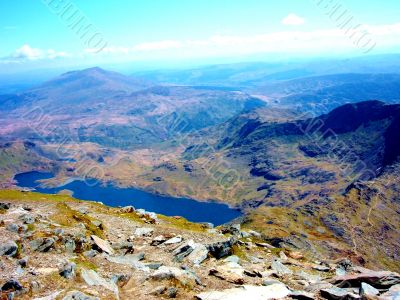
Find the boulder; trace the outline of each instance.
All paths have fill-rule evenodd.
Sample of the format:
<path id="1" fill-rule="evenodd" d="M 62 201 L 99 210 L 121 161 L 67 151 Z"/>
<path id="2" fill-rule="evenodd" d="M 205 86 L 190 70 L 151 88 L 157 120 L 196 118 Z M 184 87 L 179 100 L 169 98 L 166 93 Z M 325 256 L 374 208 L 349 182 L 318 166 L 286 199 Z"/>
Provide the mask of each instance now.
<path id="1" fill-rule="evenodd" d="M 67 279 L 71 279 L 75 277 L 76 264 L 72 262 L 66 262 L 62 264 L 59 271 L 60 276 L 61 276 Z"/>
<path id="2" fill-rule="evenodd" d="M 63 300 L 100 300 L 100 298 L 96 297 L 90 296 L 79 291 L 69 291 L 64 298 L 61 299 Z"/>
<path id="3" fill-rule="evenodd" d="M 94 270 L 90 270 L 82 269 L 81 272 L 81 276 L 87 285 L 92 286 L 100 286 L 106 289 L 111 291 L 116 295 L 118 295 L 118 288 L 114 281 L 108 281 L 102 277 L 96 272 Z"/>
<path id="4" fill-rule="evenodd" d="M 336 285 L 340 287 L 340 286 L 353 287 L 361 287 L 361 283 L 366 283 L 376 288 L 381 289 L 388 289 L 392 286 L 400 283 L 400 274 L 395 272 L 385 271 L 379 271 L 365 270 L 363 273 L 350 275 L 340 276 L 333 278 L 331 282 Z"/>
<path id="5" fill-rule="evenodd" d="M 122 241 L 124 242 L 120 242 L 114 243 L 112 244 L 112 248 L 115 250 L 125 250 L 125 253 L 133 253 L 134 251 L 134 246 L 132 242 Z"/>
<path id="6" fill-rule="evenodd" d="M 65 248 L 66 251 L 70 253 L 73 253 L 74 252 L 76 248 L 76 244 L 74 240 L 74 239 L 67 237 L 68 238 L 64 238 L 63 241 Z"/>
<path id="7" fill-rule="evenodd" d="M 362 296 L 369 297 L 379 295 L 380 291 L 370 285 L 366 283 L 362 282 L 361 285 L 359 293 Z"/>
<path id="8" fill-rule="evenodd" d="M 20 215 L 19 218 L 24 224 L 32 224 L 36 222 L 35 217 L 30 214 L 23 214 L 25 215 Z"/>
<path id="9" fill-rule="evenodd" d="M 21 231 L 20 229 L 22 229 L 22 227 L 18 225 L 13 223 L 8 223 L 10 224 L 7 224 L 6 228 L 8 231 L 17 233 Z"/>
<path id="10" fill-rule="evenodd" d="M 157 270 L 151 275 L 151 279 L 160 281 L 167 280 L 176 280 L 183 286 L 194 286 L 198 281 L 198 279 L 196 275 L 186 270 L 181 269 L 174 267 L 161 266 L 158 270 Z"/>
<path id="11" fill-rule="evenodd" d="M 196 245 L 193 251 L 189 254 L 187 258 L 188 260 L 189 261 L 195 265 L 200 265 L 203 261 L 207 259 L 209 251 L 208 250 L 206 246 L 202 244 L 196 244 Z"/>
<path id="12" fill-rule="evenodd" d="M 108 242 L 102 239 L 95 235 L 92 235 L 91 237 L 97 247 L 102 251 L 110 255 L 113 255 L 114 253 L 114 251 L 111 246 Z"/>
<path id="13" fill-rule="evenodd" d="M 231 255 L 233 251 L 232 248 L 237 242 L 237 238 L 230 238 L 229 240 L 217 242 L 209 245 L 207 247 L 211 255 L 218 259 Z"/>
<path id="14" fill-rule="evenodd" d="M 305 257 L 303 255 L 301 252 L 297 251 L 291 251 L 288 253 L 289 257 L 294 259 L 299 260 Z"/>
<path id="15" fill-rule="evenodd" d="M 52 238 L 39 238 L 35 240 L 34 240 L 29 243 L 32 250 L 35 251 L 44 252 L 48 252 L 54 246 L 55 242 L 56 241 Z"/>
<path id="16" fill-rule="evenodd" d="M 379 297 L 379 299 L 386 300 L 396 300 L 400 299 L 400 284 L 392 286 L 387 292 L 386 292 Z"/>
<path id="17" fill-rule="evenodd" d="M 142 237 L 148 237 L 152 236 L 152 235 L 154 231 L 155 230 L 151 228 L 139 227 L 141 228 L 136 228 L 135 232 L 133 233 L 137 236 Z"/>
<path id="18" fill-rule="evenodd" d="M 303 300 L 312 300 L 316 299 L 315 295 L 313 293 L 309 293 L 304 291 L 291 291 L 290 295 L 288 296 L 292 299 Z"/>
<path id="19" fill-rule="evenodd" d="M 331 287 L 333 288 L 323 289 L 320 291 L 320 295 L 324 298 L 330 300 L 344 299 L 347 300 L 360 299 L 360 296 L 350 292 L 345 289 L 344 289 L 337 287 Z"/>
<path id="20" fill-rule="evenodd" d="M 164 244 L 169 245 L 174 244 L 181 243 L 183 239 L 181 236 L 177 236 L 172 238 L 164 242 Z"/>
<path id="21" fill-rule="evenodd" d="M 88 258 L 92 258 L 96 256 L 99 252 L 95 250 L 92 249 L 84 252 L 83 251 L 83 255 Z"/>
<path id="22" fill-rule="evenodd" d="M 130 254 L 122 256 L 106 256 L 106 259 L 111 262 L 124 265 L 128 265 L 133 266 L 138 262 L 144 259 L 145 258 L 145 254 L 143 253 L 139 253 L 134 255 L 132 254 Z"/>
<path id="23" fill-rule="evenodd" d="M 256 242 L 256 244 L 255 242 L 256 246 L 269 249 L 275 249 L 275 247 L 267 243 L 260 243 Z"/>
<path id="24" fill-rule="evenodd" d="M 135 212 L 135 208 L 132 206 L 126 206 L 121 208 L 121 212 L 126 213 L 131 213 Z"/>
<path id="25" fill-rule="evenodd" d="M 6 203 L 0 202 L 0 209 L 7 210 L 10 208 L 10 204 L 8 203 Z"/>
<path id="26" fill-rule="evenodd" d="M 280 283 L 276 283 L 268 286 L 255 286 L 245 285 L 241 287 L 229 289 L 221 291 L 216 291 L 204 292 L 195 296 L 200 300 L 222 300 L 220 299 L 229 300 L 235 300 L 244 299 L 259 300 L 278 299 L 282 299 L 288 296 L 290 292 L 284 284 Z"/>
<path id="27" fill-rule="evenodd" d="M 237 263 L 235 262 L 228 262 L 220 266 L 218 266 L 214 268 L 209 271 L 209 274 L 226 281 L 236 284 L 243 284 L 244 282 L 244 276 L 245 272 L 244 268 Z"/>
<path id="28" fill-rule="evenodd" d="M 148 294 L 155 296 L 158 296 L 164 293 L 167 289 L 165 286 L 159 286 L 155 288 Z"/>
<path id="29" fill-rule="evenodd" d="M 23 290 L 23 289 L 22 285 L 16 280 L 12 279 L 7 281 L 2 285 L 1 291 L 8 292 L 19 291 Z"/>
<path id="30" fill-rule="evenodd" d="M 176 249 L 171 253 L 175 256 L 175 260 L 179 262 L 180 262 L 187 256 L 191 253 L 192 253 L 196 246 L 196 245 L 193 240 L 190 240 Z"/>
<path id="31" fill-rule="evenodd" d="M 168 240 L 162 235 L 160 235 L 156 237 L 151 241 L 150 245 L 153 246 L 157 246 L 162 244 Z"/>
<path id="32" fill-rule="evenodd" d="M 13 257 L 17 254 L 18 250 L 18 245 L 13 241 L 10 241 L 0 244 L 0 256 L 6 256 Z"/>
<path id="33" fill-rule="evenodd" d="M 167 297 L 172 298 L 176 298 L 176 297 L 178 293 L 178 289 L 175 287 L 171 287 L 167 289 L 165 293 Z"/>
<path id="34" fill-rule="evenodd" d="M 28 259 L 29 258 L 25 257 L 19 260 L 18 261 L 18 265 L 22 267 L 23 268 L 25 268 L 27 266 L 28 262 Z"/>
<path id="35" fill-rule="evenodd" d="M 104 227 L 102 222 L 98 220 L 93 220 L 92 219 L 91 224 L 100 229 L 103 229 Z"/>
<path id="36" fill-rule="evenodd" d="M 277 260 L 276 260 L 272 262 L 271 267 L 279 276 L 290 275 L 293 273 L 293 272 L 279 261 Z"/>

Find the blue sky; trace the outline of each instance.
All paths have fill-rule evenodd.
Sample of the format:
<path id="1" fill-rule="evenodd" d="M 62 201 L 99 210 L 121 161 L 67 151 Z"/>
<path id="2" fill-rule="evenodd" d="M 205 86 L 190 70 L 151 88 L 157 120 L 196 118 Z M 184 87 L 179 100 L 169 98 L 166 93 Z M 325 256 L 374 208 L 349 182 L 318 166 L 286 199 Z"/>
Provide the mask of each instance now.
<path id="1" fill-rule="evenodd" d="M 335 15 L 333 7 L 328 5 L 330 0 L 283 0 L 279 1 L 257 0 L 140 0 L 87 1 L 81 0 L 1 0 L 0 5 L 0 67 L 24 70 L 29 68 L 129 62 L 159 62 L 184 60 L 201 61 L 247 57 L 283 57 L 345 55 L 356 55 L 398 52 L 400 44 L 400 1 L 396 0 L 379 1 L 375 0 L 364 1 L 358 0 L 332 1 L 340 5 Z M 76 17 L 83 16 L 85 24 L 91 25 L 92 31 L 83 39 L 75 30 L 70 28 L 74 18 L 68 21 L 59 16 L 65 6 L 70 4 L 70 12 L 74 12 Z M 367 30 L 368 34 L 361 42 L 361 32 L 345 32 L 357 25 L 362 25 L 363 30 Z M 88 37 L 96 33 L 97 44 L 87 42 Z M 347 28 L 341 30 L 338 26 L 351 18 Z M 335 21 L 342 12 L 346 15 L 339 22 Z"/>

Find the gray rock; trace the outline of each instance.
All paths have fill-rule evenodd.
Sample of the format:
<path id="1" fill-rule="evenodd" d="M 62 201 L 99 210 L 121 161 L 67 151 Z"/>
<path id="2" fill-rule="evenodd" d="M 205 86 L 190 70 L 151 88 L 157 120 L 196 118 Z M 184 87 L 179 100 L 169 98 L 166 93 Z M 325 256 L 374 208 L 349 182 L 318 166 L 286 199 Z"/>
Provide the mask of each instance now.
<path id="1" fill-rule="evenodd" d="M 197 284 L 198 280 L 197 276 L 191 272 L 174 267 L 172 267 L 162 266 L 151 275 L 151 279 L 160 281 L 163 280 L 171 280 L 171 279 L 179 281 L 180 284 L 184 286 L 193 285 Z"/>
<path id="2" fill-rule="evenodd" d="M 278 275 L 282 276 L 287 275 L 291 275 L 293 272 L 279 261 L 277 260 L 276 260 L 272 262 L 271 267 Z"/>
<path id="3" fill-rule="evenodd" d="M 145 258 L 145 254 L 143 253 L 139 253 L 135 255 L 132 255 L 132 254 L 121 256 L 107 256 L 106 259 L 114 263 L 121 264 L 125 265 L 136 266 L 136 263 L 144 259 Z"/>
<path id="4" fill-rule="evenodd" d="M 92 235 L 91 237 L 95 244 L 98 249 L 108 254 L 112 255 L 114 254 L 114 250 L 113 249 L 109 243 L 109 242 L 102 239 L 95 235 Z"/>
<path id="5" fill-rule="evenodd" d="M 152 270 L 156 270 L 160 268 L 162 265 L 163 267 L 163 263 L 159 262 L 151 262 L 143 264 L 147 267 Z"/>
<path id="6" fill-rule="evenodd" d="M 379 295 L 380 291 L 375 288 L 372 286 L 366 283 L 362 282 L 361 285 L 359 293 L 362 296 L 374 296 Z"/>
<path id="7" fill-rule="evenodd" d="M 339 276 L 332 279 L 332 283 L 338 286 L 360 287 L 362 282 L 367 283 L 376 288 L 383 289 L 387 289 L 392 286 L 400 283 L 400 274 L 395 272 L 385 271 L 376 271 L 366 270 L 362 273 L 342 276 Z"/>
<path id="8" fill-rule="evenodd" d="M 290 298 L 300 300 L 312 300 L 316 299 L 315 295 L 313 293 L 309 293 L 304 291 L 291 291 L 291 292 L 289 296 Z"/>
<path id="9" fill-rule="evenodd" d="M 312 268 L 315 270 L 322 272 L 328 272 L 330 271 L 330 267 L 324 265 L 320 265 L 316 264 L 317 265 L 313 265 Z"/>
<path id="10" fill-rule="evenodd" d="M 94 270 L 90 270 L 82 269 L 81 272 L 81 276 L 82 278 L 86 283 L 87 284 L 91 286 L 100 286 L 105 288 L 111 291 L 116 295 L 118 296 L 118 288 L 116 284 L 112 281 L 108 281 L 102 277 L 96 272 Z"/>
<path id="11" fill-rule="evenodd" d="M 54 246 L 55 240 L 52 238 L 41 238 L 34 240 L 29 243 L 32 250 L 35 251 L 43 252 L 47 252 Z"/>
<path id="12" fill-rule="evenodd" d="M 4 283 L 1 289 L 1 291 L 21 291 L 23 288 L 21 284 L 16 280 L 15 279 L 11 279 Z"/>
<path id="13" fill-rule="evenodd" d="M 156 237 L 151 241 L 150 245 L 153 246 L 157 246 L 162 244 L 168 240 L 163 236 L 161 235 Z"/>
<path id="14" fill-rule="evenodd" d="M 132 242 L 123 241 L 125 242 L 120 242 L 114 243 L 112 244 L 112 248 L 115 250 L 125 250 L 125 253 L 132 253 L 134 250 L 134 246 Z"/>
<path id="15" fill-rule="evenodd" d="M 238 264 L 240 263 L 240 259 L 239 257 L 235 255 L 231 255 L 231 256 L 225 258 L 224 261 L 224 262 L 229 263 L 229 262 Z"/>
<path id="16" fill-rule="evenodd" d="M 309 283 L 317 283 L 321 281 L 321 277 L 317 275 L 313 275 L 305 272 L 305 271 L 302 270 L 299 272 L 295 274 L 302 279 L 307 281 Z"/>
<path id="17" fill-rule="evenodd" d="M 56 228 L 54 231 L 54 234 L 58 236 L 63 236 L 64 234 L 64 229 L 60 228 Z"/>
<path id="18" fill-rule="evenodd" d="M 194 250 L 195 246 L 195 244 L 193 240 L 190 240 L 173 251 L 172 253 L 175 257 L 175 260 L 179 262 L 180 262 Z"/>
<path id="19" fill-rule="evenodd" d="M 379 299 L 386 300 L 399 300 L 400 298 L 400 284 L 399 284 L 391 287 L 388 291 L 381 295 Z"/>
<path id="20" fill-rule="evenodd" d="M 130 278 L 130 276 L 125 274 L 116 274 L 112 276 L 111 281 L 115 283 L 116 284 L 123 282 L 128 282 Z"/>
<path id="21" fill-rule="evenodd" d="M 171 287 L 167 289 L 166 293 L 167 297 L 172 298 L 176 298 L 176 297 L 178 293 L 178 289 L 174 287 Z"/>
<path id="22" fill-rule="evenodd" d="M 278 283 L 267 286 L 256 286 L 246 285 L 236 288 L 229 289 L 220 291 L 214 291 L 204 292 L 195 296 L 200 300 L 233 300 L 240 299 L 257 300 L 280 299 L 284 298 L 290 294 L 290 292 L 286 286 L 282 283 Z"/>
<path id="23" fill-rule="evenodd" d="M 159 286 L 157 287 L 150 292 L 150 295 L 158 296 L 164 293 L 167 289 L 165 286 Z"/>
<path id="24" fill-rule="evenodd" d="M 195 265 L 200 265 L 203 261 L 207 259 L 209 251 L 205 245 L 196 243 L 195 246 L 194 250 L 188 255 L 187 259 Z"/>
<path id="25" fill-rule="evenodd" d="M 84 252 L 83 251 L 83 255 L 88 258 L 92 258 L 96 256 L 99 252 L 95 250 L 92 249 Z"/>
<path id="26" fill-rule="evenodd" d="M 22 266 L 20 267 L 25 268 L 27 266 L 28 262 L 28 258 L 26 257 L 23 258 L 19 260 L 18 261 L 19 266 Z"/>
<path id="27" fill-rule="evenodd" d="M 320 293 L 322 297 L 329 300 L 346 299 L 350 300 L 355 299 L 360 299 L 360 297 L 344 289 L 337 287 L 331 287 L 333 288 L 323 289 L 320 292 Z"/>
<path id="28" fill-rule="evenodd" d="M 18 233 L 20 230 L 20 226 L 16 224 L 12 223 L 8 224 L 7 224 L 6 228 L 8 231 Z"/>
<path id="29" fill-rule="evenodd" d="M 154 229 L 150 228 L 140 227 L 142 228 L 136 228 L 135 232 L 133 233 L 137 236 L 143 237 L 147 237 L 152 236 L 152 235 L 154 231 Z"/>
<path id="30" fill-rule="evenodd" d="M 67 279 L 71 279 L 75 277 L 76 264 L 72 262 L 64 262 L 60 268 L 59 272 L 60 276 L 61 276 Z"/>
<path id="31" fill-rule="evenodd" d="M 2 244 L 0 244 L 0 255 L 2 256 L 6 256 L 13 257 L 17 254 L 18 250 L 18 245 L 13 241 L 9 241 Z"/>
<path id="32" fill-rule="evenodd" d="M 74 240 L 71 238 L 66 238 L 65 240 L 64 238 L 64 243 L 65 249 L 67 252 L 72 253 L 74 252 L 76 248 L 76 244 Z"/>
<path id="33" fill-rule="evenodd" d="M 101 299 L 96 297 L 90 296 L 79 291 L 71 291 L 67 293 L 67 295 L 61 300 L 99 300 Z"/>
<path id="34" fill-rule="evenodd" d="M 85 215 L 89 213 L 89 210 L 87 208 L 83 207 L 79 208 L 78 210 L 80 213 Z"/>
<path id="35" fill-rule="evenodd" d="M 24 214 L 19 217 L 20 220 L 23 221 L 24 224 L 32 224 L 36 222 L 35 217 L 30 214 Z"/>
<path id="36" fill-rule="evenodd" d="M 212 229 L 214 228 L 214 224 L 209 222 L 203 222 L 199 224 L 203 225 L 205 228 Z"/>
<path id="37" fill-rule="evenodd" d="M 30 288 L 32 291 L 36 291 L 40 290 L 41 286 L 39 282 L 35 281 L 31 281 L 30 284 Z"/>
<path id="38" fill-rule="evenodd" d="M 174 244 L 181 243 L 183 239 L 182 238 L 181 236 L 177 236 L 172 238 L 164 242 L 164 244 L 169 245 Z"/>
<path id="39" fill-rule="evenodd" d="M 10 204 L 8 203 L 6 203 L 0 202 L 0 209 L 7 210 L 10 208 Z"/>
<path id="40" fill-rule="evenodd" d="M 208 249 L 211 255 L 218 259 L 231 255 L 233 253 L 232 248 L 237 242 L 237 238 L 231 238 L 231 239 L 224 241 L 218 242 L 207 246 Z"/>
<path id="41" fill-rule="evenodd" d="M 263 280 L 262 284 L 263 286 L 267 286 L 275 284 L 283 284 L 279 281 L 274 279 L 266 279 L 264 280 Z"/>
<path id="42" fill-rule="evenodd" d="M 91 223 L 92 224 L 98 228 L 103 229 L 103 225 L 101 221 L 97 220 L 92 220 Z"/>
<path id="43" fill-rule="evenodd" d="M 122 208 L 121 207 L 121 212 L 126 213 L 131 213 L 135 212 L 135 208 L 132 206 L 126 206 Z"/>

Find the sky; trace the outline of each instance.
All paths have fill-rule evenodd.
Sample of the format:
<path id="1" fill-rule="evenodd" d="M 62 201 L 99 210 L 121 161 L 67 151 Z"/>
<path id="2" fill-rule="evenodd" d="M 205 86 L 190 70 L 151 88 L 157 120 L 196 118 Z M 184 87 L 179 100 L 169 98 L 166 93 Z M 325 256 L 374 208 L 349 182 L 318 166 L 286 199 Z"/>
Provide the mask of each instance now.
<path id="1" fill-rule="evenodd" d="M 88 0 L 1 0 L 0 5 L 0 73 L 30 70 L 37 68 L 68 67 L 125 63 L 136 63 L 141 66 L 185 62 L 217 62 L 264 59 L 269 60 L 296 57 L 340 56 L 347 55 L 357 56 L 400 52 L 400 0 L 367 0 L 283 0 L 279 1 L 259 0 L 111 0 L 96 1 Z"/>

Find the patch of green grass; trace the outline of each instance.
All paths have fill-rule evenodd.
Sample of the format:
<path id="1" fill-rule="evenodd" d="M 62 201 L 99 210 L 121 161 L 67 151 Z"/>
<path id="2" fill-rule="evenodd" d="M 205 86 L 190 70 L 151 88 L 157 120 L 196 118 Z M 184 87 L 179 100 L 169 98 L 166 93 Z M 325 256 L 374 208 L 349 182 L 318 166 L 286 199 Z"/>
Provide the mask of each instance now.
<path id="1" fill-rule="evenodd" d="M 72 263 L 73 262 L 77 265 L 78 271 L 81 269 L 87 269 L 97 271 L 98 266 L 84 257 L 80 255 L 76 258 L 72 259 Z"/>
<path id="2" fill-rule="evenodd" d="M 206 231 L 206 227 L 202 224 L 196 223 L 191 222 L 182 217 L 177 218 L 160 215 L 157 217 L 162 220 L 176 228 L 187 230 L 189 231 L 204 232 Z"/>
<path id="3" fill-rule="evenodd" d="M 103 238 L 103 230 L 95 226 L 92 222 L 94 219 L 75 210 L 69 207 L 65 202 L 60 202 L 62 203 L 57 203 L 56 207 L 58 210 L 58 212 L 52 215 L 51 218 L 54 222 L 64 226 L 69 226 L 79 224 L 84 224 L 87 230 L 96 235 Z"/>

